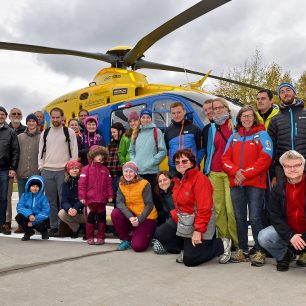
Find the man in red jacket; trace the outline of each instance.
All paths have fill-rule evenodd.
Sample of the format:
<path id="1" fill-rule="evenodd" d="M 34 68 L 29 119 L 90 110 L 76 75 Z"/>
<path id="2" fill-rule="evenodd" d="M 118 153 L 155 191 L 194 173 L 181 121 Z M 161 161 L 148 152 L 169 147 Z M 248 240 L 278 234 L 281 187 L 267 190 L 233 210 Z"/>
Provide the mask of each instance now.
<path id="1" fill-rule="evenodd" d="M 293 150 L 285 152 L 280 158 L 279 161 L 284 170 L 285 175 L 282 180 L 278 182 L 277 186 L 273 188 L 269 202 L 268 208 L 270 219 L 272 225 L 262 230 L 258 236 L 258 240 L 261 246 L 265 249 L 277 260 L 277 271 L 287 271 L 291 262 L 294 257 L 294 253 L 300 254 L 296 264 L 306 267 L 306 189 L 305 160 L 301 154 Z"/>

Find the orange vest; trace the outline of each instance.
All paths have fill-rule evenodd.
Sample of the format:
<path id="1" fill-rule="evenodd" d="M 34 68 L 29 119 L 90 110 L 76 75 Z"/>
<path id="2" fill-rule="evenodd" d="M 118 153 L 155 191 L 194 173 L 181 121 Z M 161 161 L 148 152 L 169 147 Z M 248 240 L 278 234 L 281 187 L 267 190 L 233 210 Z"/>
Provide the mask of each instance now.
<path id="1" fill-rule="evenodd" d="M 128 209 L 132 212 L 137 216 L 141 215 L 142 211 L 143 211 L 145 206 L 144 201 L 142 195 L 143 191 L 147 184 L 149 184 L 148 181 L 147 181 L 143 179 L 135 183 L 125 185 L 120 183 L 119 187 L 125 199 L 125 203 Z M 155 206 L 153 206 L 153 208 L 149 215 L 146 217 L 149 219 L 153 219 L 153 220 L 157 219 L 157 212 Z"/>

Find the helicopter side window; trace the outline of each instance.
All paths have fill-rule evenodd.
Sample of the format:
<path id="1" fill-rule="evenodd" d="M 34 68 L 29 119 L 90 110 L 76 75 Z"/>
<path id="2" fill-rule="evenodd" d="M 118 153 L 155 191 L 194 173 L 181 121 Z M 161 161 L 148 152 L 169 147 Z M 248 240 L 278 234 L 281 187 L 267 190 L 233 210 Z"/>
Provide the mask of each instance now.
<path id="1" fill-rule="evenodd" d="M 138 113 L 140 113 L 141 109 L 145 108 L 147 106 L 144 104 L 140 104 L 142 105 L 139 105 L 127 108 L 122 108 L 114 110 L 111 115 L 111 125 L 114 123 L 118 122 L 122 123 L 125 128 L 128 128 L 128 117 L 130 113 L 135 111 Z"/>
<path id="2" fill-rule="evenodd" d="M 174 100 L 166 99 L 164 100 L 160 100 L 155 102 L 153 106 L 153 121 L 156 125 L 159 128 L 163 130 L 171 124 L 171 116 L 170 105 L 174 102 L 176 102 Z"/>

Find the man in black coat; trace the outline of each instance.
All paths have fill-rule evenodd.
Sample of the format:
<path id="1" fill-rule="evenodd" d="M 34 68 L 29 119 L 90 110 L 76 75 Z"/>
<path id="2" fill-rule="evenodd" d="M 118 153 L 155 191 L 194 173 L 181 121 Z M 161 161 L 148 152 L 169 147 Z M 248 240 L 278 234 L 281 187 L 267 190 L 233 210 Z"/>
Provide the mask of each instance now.
<path id="1" fill-rule="evenodd" d="M 7 195 L 8 191 L 9 177 L 14 177 L 18 166 L 19 158 L 19 145 L 17 135 L 15 131 L 9 127 L 9 126 L 6 122 L 7 114 L 8 116 L 6 109 L 0 105 L 0 228 L 2 233 L 7 235 L 11 233 L 9 228 L 5 225 L 7 202 Z"/>

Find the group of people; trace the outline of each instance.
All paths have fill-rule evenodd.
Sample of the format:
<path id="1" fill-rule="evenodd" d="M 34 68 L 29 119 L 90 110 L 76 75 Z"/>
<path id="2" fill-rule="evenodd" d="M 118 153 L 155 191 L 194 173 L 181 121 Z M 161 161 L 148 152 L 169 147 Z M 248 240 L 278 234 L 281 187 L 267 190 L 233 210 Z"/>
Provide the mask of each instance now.
<path id="1" fill-rule="evenodd" d="M 19 196 L 16 220 L 19 225 L 17 232 L 24 232 L 23 240 L 29 240 L 35 229 L 41 233 L 43 240 L 59 234 L 60 221 L 69 226 L 72 238 L 76 238 L 84 228 L 88 245 L 105 244 L 106 213 L 106 203 L 114 203 L 111 219 L 116 232 L 121 241 L 117 250 L 134 249 L 137 253 L 146 250 L 152 242 L 154 252 L 158 254 L 178 253 L 177 262 L 190 266 L 197 266 L 219 255 L 219 263 L 251 261 L 252 266 L 263 266 L 268 255 L 276 258 L 278 271 L 287 271 L 291 262 L 298 254 L 297 265 L 306 266 L 306 179 L 304 174 L 306 151 L 306 112 L 303 101 L 296 98 L 296 90 L 292 84 L 286 82 L 279 85 L 278 92 L 280 108 L 273 104 L 273 93 L 269 90 L 260 90 L 257 95 L 257 110 L 248 105 L 242 107 L 236 117 L 232 116 L 228 103 L 222 98 L 204 101 L 203 110 L 208 121 L 203 130 L 187 118 L 184 104 L 175 101 L 170 107 L 172 122 L 164 133 L 154 125 L 152 110 L 145 108 L 139 112 L 131 111 L 128 116 L 128 129 L 118 122 L 111 125 L 111 143 L 106 145 L 99 131 L 98 119 L 92 116 L 85 110 L 80 110 L 79 119 L 73 118 L 66 124 L 63 111 L 55 106 L 50 112 L 52 127 L 44 129 L 42 112 L 26 116 L 26 126 L 21 125 L 22 113 L 17 107 L 9 111 L 10 125 L 6 123 L 7 111 L 0 106 L 0 224 L 2 233 L 10 234 L 11 214 L 6 218 L 6 209 L 11 210 L 9 206 L 13 177 L 17 177 Z M 254 247 L 249 250 L 248 237 L 248 224 L 250 224 L 254 241 Z M 159 166 L 167 155 L 169 171 L 160 171 Z M 199 171 L 204 156 L 204 172 Z"/>

